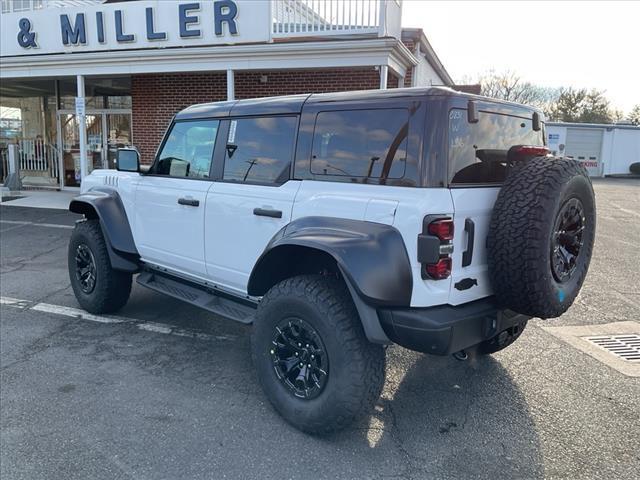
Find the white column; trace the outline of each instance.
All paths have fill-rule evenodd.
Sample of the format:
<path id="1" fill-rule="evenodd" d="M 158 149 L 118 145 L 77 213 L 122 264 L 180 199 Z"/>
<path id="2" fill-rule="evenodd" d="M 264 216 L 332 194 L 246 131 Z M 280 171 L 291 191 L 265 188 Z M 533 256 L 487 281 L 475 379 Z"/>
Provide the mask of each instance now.
<path id="1" fill-rule="evenodd" d="M 83 107 L 81 112 L 76 111 L 79 130 L 80 155 L 81 182 L 87 174 L 88 169 L 87 160 L 87 142 L 85 112 Z M 81 75 L 77 75 L 77 97 L 82 99 L 83 104 L 84 103 L 85 91 L 85 86 L 84 77 Z"/>
<path id="2" fill-rule="evenodd" d="M 388 65 L 381 65 L 379 71 L 380 69 L 380 89 L 387 89 Z"/>
<path id="3" fill-rule="evenodd" d="M 227 100 L 234 100 L 235 98 L 234 72 L 232 69 L 228 69 L 227 72 Z"/>

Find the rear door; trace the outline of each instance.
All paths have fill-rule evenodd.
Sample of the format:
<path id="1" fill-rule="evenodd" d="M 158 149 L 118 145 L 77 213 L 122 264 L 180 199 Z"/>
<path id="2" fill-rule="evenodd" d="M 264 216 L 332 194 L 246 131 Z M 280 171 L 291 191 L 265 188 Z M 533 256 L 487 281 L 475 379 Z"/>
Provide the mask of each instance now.
<path id="1" fill-rule="evenodd" d="M 294 200 L 300 185 L 298 181 L 290 180 L 290 176 L 298 121 L 296 115 L 237 118 L 225 122 L 225 143 L 224 162 L 219 168 L 218 179 L 207 194 L 205 220 L 205 253 L 208 276 L 215 282 L 238 293 L 245 293 L 252 268 L 270 240 L 280 229 L 290 222 Z"/>
<path id="2" fill-rule="evenodd" d="M 479 109 L 477 123 L 468 123 L 466 108 L 454 108 L 449 111 L 448 171 L 450 188 L 454 209 L 454 231 L 451 285 L 449 296 L 449 304 L 456 305 L 485 297 L 492 294 L 488 274 L 486 242 L 494 204 L 501 185 L 506 175 L 506 152 L 512 145 L 544 145 L 542 130 L 534 132 L 532 124 L 532 112 L 526 109 L 507 113 L 503 110 L 492 110 L 487 103 L 487 107 Z M 497 161 L 494 151 L 491 156 L 487 150 L 504 150 L 504 161 Z"/>

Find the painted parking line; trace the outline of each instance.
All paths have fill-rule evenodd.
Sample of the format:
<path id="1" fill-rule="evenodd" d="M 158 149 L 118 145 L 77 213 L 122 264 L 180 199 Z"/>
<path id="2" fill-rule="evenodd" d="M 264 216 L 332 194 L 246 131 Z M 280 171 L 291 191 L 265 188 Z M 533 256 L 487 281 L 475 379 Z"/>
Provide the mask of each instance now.
<path id="1" fill-rule="evenodd" d="M 29 308 L 32 310 L 75 318 L 82 320 L 108 324 L 111 323 L 119 323 L 130 322 L 134 324 L 135 320 L 122 317 L 108 316 L 104 316 L 91 314 L 82 310 L 70 307 L 54 305 L 45 303 L 38 303 Z"/>
<path id="2" fill-rule="evenodd" d="M 209 341 L 230 341 L 234 340 L 238 337 L 234 335 L 214 335 L 194 330 L 177 327 L 171 325 L 153 322 L 144 321 L 133 318 L 110 315 L 97 315 L 89 313 L 83 310 L 71 307 L 56 305 L 45 303 L 35 303 L 27 300 L 23 300 L 10 297 L 0 297 L 0 305 L 8 306 L 25 310 L 30 310 L 73 318 L 80 320 L 106 324 L 120 324 L 125 323 L 133 325 L 142 330 L 157 333 L 197 339 Z"/>
<path id="3" fill-rule="evenodd" d="M 0 220 L 0 223 L 4 224 L 20 226 L 36 226 L 52 228 L 68 229 L 72 229 L 75 227 L 72 225 L 65 225 L 46 223 L 31 222 L 25 221 L 4 220 Z"/>

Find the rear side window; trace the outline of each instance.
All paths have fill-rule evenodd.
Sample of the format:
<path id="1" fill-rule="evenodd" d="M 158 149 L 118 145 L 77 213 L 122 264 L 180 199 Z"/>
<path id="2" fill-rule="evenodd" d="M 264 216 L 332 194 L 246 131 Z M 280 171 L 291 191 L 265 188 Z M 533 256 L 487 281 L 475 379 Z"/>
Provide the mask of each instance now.
<path id="1" fill-rule="evenodd" d="M 324 175 L 340 177 L 361 177 L 381 180 L 403 178 L 406 167 L 409 114 L 407 109 L 379 109 L 375 110 L 330 111 L 317 113 L 312 150 L 311 173 L 315 175 Z"/>
<path id="2" fill-rule="evenodd" d="M 223 179 L 229 181 L 266 184 L 281 184 L 289 180 L 297 123 L 297 117 L 260 117 L 230 120 L 225 157 Z"/>
<path id="3" fill-rule="evenodd" d="M 449 114 L 449 183 L 454 184 L 498 184 L 504 181 L 507 172 L 506 161 L 506 155 L 509 148 L 515 145 L 543 145 L 543 130 L 533 131 L 531 118 L 527 118 L 483 111 L 478 112 L 478 123 L 469 123 L 467 119 L 467 111 L 463 109 L 452 109 Z"/>
<path id="4" fill-rule="evenodd" d="M 208 178 L 219 124 L 218 120 L 203 120 L 201 121 L 190 121 L 176 122 L 171 129 L 166 139 L 156 163 L 151 173 L 158 175 L 164 175 L 176 177 Z"/>

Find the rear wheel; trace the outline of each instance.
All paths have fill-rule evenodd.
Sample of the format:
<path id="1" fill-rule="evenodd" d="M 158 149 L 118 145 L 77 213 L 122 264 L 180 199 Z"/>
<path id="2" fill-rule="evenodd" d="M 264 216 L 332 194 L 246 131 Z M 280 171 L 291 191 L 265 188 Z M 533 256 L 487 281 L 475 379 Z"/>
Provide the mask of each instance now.
<path id="1" fill-rule="evenodd" d="M 128 273 L 114 270 L 111 266 L 105 241 L 98 220 L 87 220 L 76 225 L 70 240 L 68 252 L 68 266 L 70 281 L 77 300 L 84 309 L 91 313 L 110 313 L 116 311 L 126 304 L 131 291 L 132 275 Z"/>
<path id="2" fill-rule="evenodd" d="M 275 408 L 287 421 L 300 430 L 314 434 L 324 434 L 343 429 L 356 419 L 368 413 L 379 397 L 384 383 L 385 365 L 385 354 L 382 346 L 370 343 L 366 337 L 354 306 L 344 284 L 336 278 L 317 275 L 305 275 L 287 279 L 274 286 L 263 298 L 258 308 L 252 334 L 252 354 L 259 381 L 266 395 Z"/>

